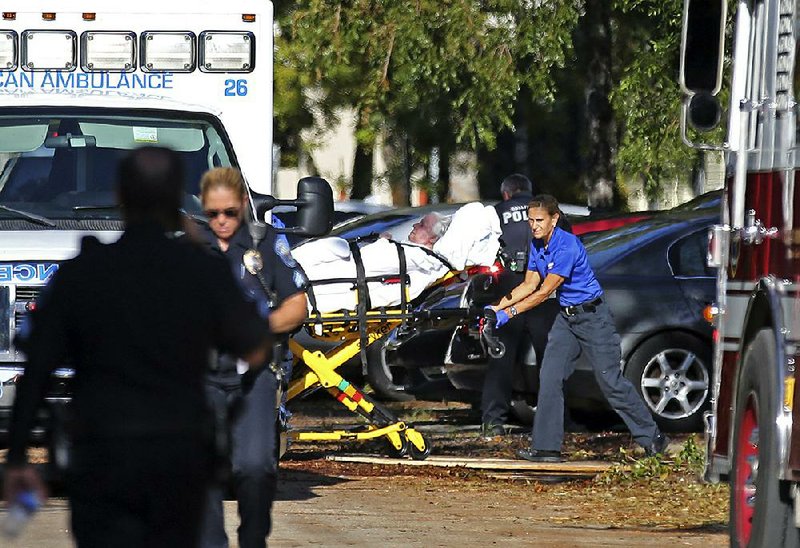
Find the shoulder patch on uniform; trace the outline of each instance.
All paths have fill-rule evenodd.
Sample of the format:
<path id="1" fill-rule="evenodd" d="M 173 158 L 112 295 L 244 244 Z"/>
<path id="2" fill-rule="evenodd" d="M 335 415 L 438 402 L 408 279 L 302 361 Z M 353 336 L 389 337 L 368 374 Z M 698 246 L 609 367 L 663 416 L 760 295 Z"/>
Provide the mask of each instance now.
<path id="1" fill-rule="evenodd" d="M 275 240 L 275 244 L 274 246 L 276 254 L 281 258 L 285 265 L 291 268 L 295 268 L 297 264 L 295 260 L 291 254 L 288 242 L 285 238 L 278 236 Z"/>

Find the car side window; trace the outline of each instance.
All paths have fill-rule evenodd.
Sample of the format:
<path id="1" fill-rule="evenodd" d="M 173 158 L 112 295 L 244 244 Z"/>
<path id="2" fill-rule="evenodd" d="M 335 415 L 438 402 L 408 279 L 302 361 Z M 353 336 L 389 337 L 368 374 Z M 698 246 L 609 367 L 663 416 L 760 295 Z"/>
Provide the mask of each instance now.
<path id="1" fill-rule="evenodd" d="M 697 231 L 674 242 L 670 248 L 669 253 L 669 263 L 674 275 L 686 277 L 715 276 L 714 271 L 706 265 L 707 246 L 708 244 L 706 229 Z"/>

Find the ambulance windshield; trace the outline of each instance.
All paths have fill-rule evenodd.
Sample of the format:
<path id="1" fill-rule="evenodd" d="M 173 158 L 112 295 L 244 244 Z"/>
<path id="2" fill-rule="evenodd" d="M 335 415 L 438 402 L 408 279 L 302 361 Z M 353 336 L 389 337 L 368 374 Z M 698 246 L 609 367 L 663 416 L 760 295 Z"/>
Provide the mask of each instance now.
<path id="1" fill-rule="evenodd" d="M 186 179 L 186 209 L 193 213 L 200 213 L 197 199 L 199 178 L 204 171 L 214 166 L 229 166 L 234 163 L 230 143 L 214 118 L 208 117 L 187 118 L 186 114 L 163 112 L 104 109 L 100 115 L 97 110 L 42 109 L 6 110 L 12 113 L 0 117 L 0 207 L 0 219 L 15 218 L 14 210 L 43 216 L 51 220 L 66 219 L 120 219 L 114 196 L 114 184 L 119 160 L 132 149 L 148 145 L 165 146 L 177 151 L 184 160 Z"/>

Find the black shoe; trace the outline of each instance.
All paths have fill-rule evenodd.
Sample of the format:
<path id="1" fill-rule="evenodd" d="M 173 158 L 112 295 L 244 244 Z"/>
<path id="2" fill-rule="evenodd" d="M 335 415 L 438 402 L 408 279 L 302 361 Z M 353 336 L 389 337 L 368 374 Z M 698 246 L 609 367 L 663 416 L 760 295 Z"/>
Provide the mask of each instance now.
<path id="1" fill-rule="evenodd" d="M 517 457 L 533 462 L 546 462 L 551 463 L 564 462 L 560 451 L 554 451 L 530 449 L 521 449 L 516 452 Z"/>
<path id="2" fill-rule="evenodd" d="M 658 455 L 663 455 L 669 444 L 671 440 L 668 436 L 660 432 L 655 436 L 653 441 L 649 447 L 645 447 L 645 456 L 650 457 Z"/>
<path id="3" fill-rule="evenodd" d="M 480 437 L 487 440 L 496 437 L 500 436 L 504 436 L 506 432 L 503 426 L 499 424 L 483 423 L 480 429 Z"/>

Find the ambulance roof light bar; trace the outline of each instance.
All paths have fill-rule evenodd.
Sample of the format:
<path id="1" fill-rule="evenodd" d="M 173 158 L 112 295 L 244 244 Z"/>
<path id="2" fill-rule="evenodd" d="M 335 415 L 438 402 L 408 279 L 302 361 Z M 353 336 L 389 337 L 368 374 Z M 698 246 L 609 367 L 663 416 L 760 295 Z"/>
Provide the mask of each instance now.
<path id="1" fill-rule="evenodd" d="M 89 71 L 132 72 L 136 67 L 136 41 L 134 32 L 118 31 L 86 31 L 81 36 L 81 70 Z"/>
<path id="2" fill-rule="evenodd" d="M 10 30 L 0 30 L 0 69 L 12 71 L 17 68 L 17 32 Z"/>
<path id="3" fill-rule="evenodd" d="M 141 56 L 141 69 L 146 72 L 158 71 L 181 72 L 192 72 L 196 67 L 196 37 L 193 32 L 183 31 L 165 31 L 151 32 L 141 32 L 140 42 Z"/>
<path id="4" fill-rule="evenodd" d="M 75 70 L 77 62 L 77 36 L 75 32 L 66 30 L 45 31 L 41 30 L 24 30 L 21 36 L 21 53 L 20 66 L 26 71 L 62 70 L 71 71 Z"/>
<path id="5" fill-rule="evenodd" d="M 199 69 L 204 72 L 252 72 L 255 65 L 255 35 L 249 32 L 203 31 L 199 36 Z"/>

